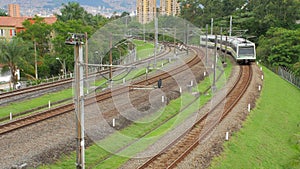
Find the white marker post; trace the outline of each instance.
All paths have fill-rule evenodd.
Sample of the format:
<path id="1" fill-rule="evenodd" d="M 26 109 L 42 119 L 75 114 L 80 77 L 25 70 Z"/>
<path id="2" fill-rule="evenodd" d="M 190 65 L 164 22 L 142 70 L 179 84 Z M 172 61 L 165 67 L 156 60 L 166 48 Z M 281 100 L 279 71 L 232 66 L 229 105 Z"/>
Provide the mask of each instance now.
<path id="1" fill-rule="evenodd" d="M 262 81 L 264 79 L 264 75 L 262 75 L 261 77 Z"/>
<path id="2" fill-rule="evenodd" d="M 261 91 L 261 85 L 259 85 L 258 88 L 259 91 Z"/>
<path id="3" fill-rule="evenodd" d="M 251 108 L 250 102 L 248 105 L 248 112 L 250 112 Z"/>
<path id="4" fill-rule="evenodd" d="M 262 67 L 260 67 L 261 72 L 262 71 Z"/>
<path id="5" fill-rule="evenodd" d="M 51 109 L 51 101 L 49 99 L 48 104 L 48 108 Z"/>
<path id="6" fill-rule="evenodd" d="M 204 78 L 206 75 L 206 71 L 204 71 Z"/>
<path id="7" fill-rule="evenodd" d="M 190 85 L 192 88 L 193 84 L 193 81 L 191 81 Z"/>
<path id="8" fill-rule="evenodd" d="M 12 120 L 13 119 L 12 112 L 10 112 L 10 120 Z"/>
<path id="9" fill-rule="evenodd" d="M 180 86 L 179 91 L 181 94 L 182 92 L 182 88 Z"/>
<path id="10" fill-rule="evenodd" d="M 229 139 L 229 132 L 226 132 L 226 135 L 225 140 L 228 141 Z"/>
<path id="11" fill-rule="evenodd" d="M 164 103 L 165 99 L 163 95 L 162 98 L 162 103 Z"/>
<path id="12" fill-rule="evenodd" d="M 113 118 L 113 124 L 112 124 L 114 128 L 115 126 L 115 118 Z"/>

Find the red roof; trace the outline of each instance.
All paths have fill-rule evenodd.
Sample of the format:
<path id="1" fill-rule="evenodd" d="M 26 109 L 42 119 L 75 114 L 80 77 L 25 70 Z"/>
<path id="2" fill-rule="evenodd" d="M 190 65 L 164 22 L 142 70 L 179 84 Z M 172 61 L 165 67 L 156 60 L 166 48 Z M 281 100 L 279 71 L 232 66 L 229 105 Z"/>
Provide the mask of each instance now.
<path id="1" fill-rule="evenodd" d="M 0 17 L 0 26 L 10 27 L 23 28 L 23 27 L 22 23 L 26 20 L 31 20 L 32 22 L 33 18 L 31 17 L 12 17 L 2 16 L 4 17 Z M 50 24 L 52 24 L 56 22 L 57 18 L 55 17 L 45 17 L 44 19 L 45 23 Z"/>
<path id="2" fill-rule="evenodd" d="M 45 17 L 44 20 L 47 24 L 52 24 L 56 22 L 57 20 L 58 19 L 54 16 L 52 17 Z"/>
<path id="3" fill-rule="evenodd" d="M 5 17 L 0 17 L 0 26 L 11 27 L 23 27 L 22 23 L 27 19 L 29 18 L 27 17 L 11 17 L 3 16 Z"/>
<path id="4" fill-rule="evenodd" d="M 46 17 L 42 18 L 45 19 L 43 21 L 48 24 L 52 24 L 56 22 L 57 20 L 58 19 L 54 16 L 50 17 Z M 32 23 L 34 23 L 34 18 L 28 18 L 28 20 Z"/>

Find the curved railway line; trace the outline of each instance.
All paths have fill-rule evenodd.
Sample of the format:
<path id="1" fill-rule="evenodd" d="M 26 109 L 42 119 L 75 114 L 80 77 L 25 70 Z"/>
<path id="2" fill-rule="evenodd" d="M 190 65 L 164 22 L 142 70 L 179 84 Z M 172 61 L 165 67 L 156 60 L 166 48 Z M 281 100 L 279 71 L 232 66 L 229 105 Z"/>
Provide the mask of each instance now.
<path id="1" fill-rule="evenodd" d="M 222 100 L 226 99 L 225 106 L 222 113 L 220 118 L 214 121 L 209 127 L 204 129 L 208 115 L 221 106 L 222 101 L 218 103 L 215 107 L 213 107 L 211 111 L 206 113 L 199 119 L 196 122 L 191 128 L 172 142 L 163 150 L 159 153 L 146 161 L 145 163 L 138 167 L 139 169 L 148 168 L 175 168 L 179 162 L 180 162 L 196 147 L 208 136 L 211 132 L 228 114 L 238 102 L 244 94 L 250 84 L 252 77 L 252 69 L 250 64 L 246 66 L 241 66 L 240 70 L 239 75 L 233 86 Z"/>
<path id="2" fill-rule="evenodd" d="M 26 97 L 28 98 L 28 95 L 31 93 L 35 92 L 35 93 L 39 91 L 46 90 L 57 87 L 62 86 L 69 84 L 73 82 L 73 78 L 69 78 L 61 80 L 54 82 L 46 83 L 35 86 L 28 87 L 21 89 L 13 91 L 2 93 L 0 95 L 0 105 L 3 104 L 7 103 L 13 100 L 16 101 L 16 100 L 20 100 Z M 171 48 L 169 45 L 165 45 L 167 46 L 167 49 L 166 49 L 157 55 L 156 58 L 157 59 L 161 58 L 171 52 Z M 151 58 L 147 58 L 135 63 L 131 64 L 133 66 L 141 65 L 154 59 L 153 57 L 149 57 Z M 90 75 L 90 78 L 92 78 L 100 73 L 103 74 L 108 74 L 109 72 L 109 70 L 108 69 L 100 72 L 97 72 Z M 118 71 L 125 68 L 113 68 L 113 71 Z M 130 64 L 125 64 L 128 65 Z"/>
<path id="3" fill-rule="evenodd" d="M 74 110 L 74 105 L 75 104 L 71 103 L 59 107 L 42 112 L 34 114 L 21 118 L 15 120 L 10 122 L 5 123 L 0 126 L 0 135 L 22 128 L 26 126 L 31 125 L 50 118 L 66 113 L 70 112 Z M 158 79 L 164 79 L 170 77 L 183 71 L 187 69 L 200 62 L 202 60 L 199 56 L 199 52 L 198 50 L 197 52 L 195 48 L 191 48 L 195 54 L 196 55 L 185 64 L 173 69 L 168 72 L 164 72 L 149 78 L 146 80 L 142 80 L 138 82 L 137 82 L 133 85 L 143 85 L 156 83 Z M 110 98 L 112 95 L 112 91 L 108 90 L 96 95 L 95 97 L 86 98 L 85 101 L 85 105 L 93 104 L 93 103 L 102 101 L 103 100 Z M 131 88 L 130 86 L 125 86 L 114 89 L 113 92 L 114 95 L 123 93 L 127 92 L 132 89 Z"/>

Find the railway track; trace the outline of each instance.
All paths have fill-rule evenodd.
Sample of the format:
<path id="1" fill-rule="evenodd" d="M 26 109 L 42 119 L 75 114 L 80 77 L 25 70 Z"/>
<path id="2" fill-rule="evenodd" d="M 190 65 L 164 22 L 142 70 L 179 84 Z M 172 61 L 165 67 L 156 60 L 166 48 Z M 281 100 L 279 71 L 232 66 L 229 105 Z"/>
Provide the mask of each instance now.
<path id="1" fill-rule="evenodd" d="M 71 103 L 53 109 L 38 113 L 11 121 L 12 122 L 5 123 L 0 126 L 0 135 L 22 128 L 26 126 L 31 125 L 62 114 L 70 112 L 74 110 L 74 105 L 75 104 Z M 158 79 L 164 79 L 172 76 L 173 75 L 177 74 L 191 67 L 201 61 L 201 60 L 197 53 L 195 49 L 191 49 L 195 52 L 195 56 L 185 64 L 178 67 L 169 71 L 170 72 L 164 72 L 147 79 L 148 80 L 142 80 L 138 82 L 137 82 L 133 85 L 143 85 L 156 83 Z M 115 96 L 117 94 L 121 94 L 129 91 L 132 88 L 129 86 L 124 86 L 115 89 L 112 91 L 105 91 L 99 94 L 94 97 L 85 99 L 85 105 L 89 105 L 95 103 L 95 99 L 96 97 L 96 102 L 99 102 L 106 99 L 110 98 L 112 96 L 112 92 Z"/>
<path id="2" fill-rule="evenodd" d="M 228 114 L 238 102 L 244 94 L 250 84 L 252 77 L 252 70 L 251 66 L 241 66 L 239 76 L 235 82 L 233 87 L 229 91 L 225 97 L 226 97 L 225 107 L 224 108 L 220 118 L 219 118 L 209 125 L 209 127 L 204 128 L 208 115 L 218 108 L 222 102 L 219 102 L 211 111 L 206 113 L 199 119 L 197 121 L 194 125 L 177 139 L 172 142 L 163 150 L 158 154 L 149 159 L 142 165 L 138 167 L 139 169 L 150 168 L 175 168 L 179 162 L 180 162 L 196 147 L 201 143 L 201 141 L 205 139 L 211 132 Z"/>
<path id="3" fill-rule="evenodd" d="M 56 88 L 60 86 L 64 86 L 69 84 L 73 82 L 73 78 L 68 78 L 66 79 L 61 80 L 54 82 L 46 83 L 35 86 L 28 87 L 21 89 L 13 91 L 2 93 L 0 95 L 0 105 L 5 104 L 11 101 L 21 100 L 22 99 L 30 97 L 30 93 L 38 93 L 39 91 L 48 90 L 54 88 Z M 165 50 L 157 55 L 157 59 L 161 58 L 171 52 L 171 47 L 169 46 L 167 46 L 166 50 Z M 148 62 L 154 59 L 152 58 L 154 57 L 150 57 L 137 62 L 132 64 L 133 66 L 137 66 Z M 90 76 L 90 78 L 92 78 L 96 76 L 100 73 L 101 74 L 108 74 L 109 72 L 109 70 L 104 70 L 100 72 L 92 73 Z M 113 71 L 118 71 L 125 68 L 113 68 Z M 40 95 L 41 93 L 37 94 L 34 95 Z"/>

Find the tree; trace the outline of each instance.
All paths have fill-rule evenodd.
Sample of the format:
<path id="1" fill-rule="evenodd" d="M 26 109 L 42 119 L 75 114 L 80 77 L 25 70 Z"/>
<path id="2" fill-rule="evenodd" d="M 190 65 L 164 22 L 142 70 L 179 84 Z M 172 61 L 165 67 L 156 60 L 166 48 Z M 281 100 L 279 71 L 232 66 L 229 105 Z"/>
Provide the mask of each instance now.
<path id="1" fill-rule="evenodd" d="M 299 19 L 300 15 L 300 10 L 299 12 L 300 5 L 300 1 L 298 0 L 274 0 L 270 1 L 260 0 L 251 0 L 248 6 L 248 10 L 252 11 L 254 15 L 255 19 L 255 22 L 250 26 L 255 26 L 255 28 L 256 32 L 260 35 L 265 34 L 268 30 L 269 28 L 274 27 L 293 28 L 297 19 Z"/>
<path id="2" fill-rule="evenodd" d="M 27 65 L 28 65 L 28 61 L 27 61 L 32 55 L 31 51 L 29 50 L 31 45 L 19 38 L 15 38 L 10 41 L 0 41 L 0 62 L 8 66 L 10 70 L 12 76 L 11 81 L 14 85 L 14 87 L 17 81 L 16 73 L 18 68 L 21 69 Z"/>
<path id="3" fill-rule="evenodd" d="M 7 12 L 5 10 L 1 9 L 0 10 L 0 16 L 7 16 Z"/>
<path id="4" fill-rule="evenodd" d="M 257 48 L 257 52 L 258 58 L 262 60 L 263 62 L 267 64 L 271 64 L 273 66 L 283 66 L 296 71 L 295 68 L 298 69 L 298 62 L 300 62 L 300 56 L 299 58 L 300 50 L 300 29 L 294 30 L 290 30 L 282 28 L 271 28 L 266 34 L 265 36 L 261 36 L 259 42 L 259 47 Z"/>
<path id="5" fill-rule="evenodd" d="M 36 48 L 36 49 L 37 63 L 33 62 L 32 63 L 33 65 L 38 64 L 37 69 L 38 67 L 38 73 L 40 77 L 44 77 L 47 73 L 47 71 L 43 71 L 50 65 L 44 64 L 44 56 L 50 53 L 51 47 L 51 39 L 50 41 L 52 30 L 52 26 L 44 22 L 44 19 L 40 17 L 36 16 L 31 20 L 27 20 L 23 22 L 23 25 L 26 31 L 20 32 L 22 33 L 17 34 L 17 36 L 30 43 L 31 43 L 32 48 Z"/>
<path id="6" fill-rule="evenodd" d="M 20 33 L 16 35 L 26 41 L 31 41 L 33 44 L 35 41 L 37 48 L 37 50 L 40 56 L 42 57 L 47 53 L 49 52 L 50 48 L 50 39 L 52 28 L 50 24 L 45 23 L 43 18 L 36 16 L 33 18 L 33 22 L 31 22 L 28 20 L 24 21 L 23 24 L 24 27 L 26 31 Z"/>
<path id="7" fill-rule="evenodd" d="M 68 2 L 67 4 L 63 4 L 63 6 L 61 10 L 61 14 L 56 14 L 58 21 L 66 22 L 71 20 L 75 20 L 80 21 L 86 26 L 88 25 L 94 27 L 92 28 L 97 29 L 105 24 L 108 20 L 108 19 L 101 15 L 96 15 L 94 16 L 86 11 L 83 7 L 81 7 L 79 3 L 75 2 Z"/>
<path id="8" fill-rule="evenodd" d="M 122 12 L 121 16 L 119 17 L 123 17 L 130 16 L 130 13 L 126 12 Z"/>
<path id="9" fill-rule="evenodd" d="M 74 57 L 74 50 L 73 46 L 66 45 L 65 42 L 66 38 L 71 35 L 68 34 L 69 32 L 74 33 L 83 33 L 87 32 L 90 36 L 93 32 L 93 27 L 84 25 L 82 21 L 80 20 L 69 20 L 65 22 L 59 21 L 53 24 L 53 28 L 55 32 L 55 36 L 52 41 L 54 48 L 54 58 L 58 57 L 63 60 L 66 60 L 66 66 L 69 70 L 73 69 Z"/>
<path id="10" fill-rule="evenodd" d="M 228 0 L 224 1 L 216 0 L 181 0 L 181 16 L 185 19 L 189 20 L 190 21 L 197 26 L 205 27 L 204 26 L 204 25 L 210 23 L 211 18 L 217 19 L 220 18 L 231 15 L 238 9 L 242 7 L 246 2 L 246 0 Z"/>
<path id="11" fill-rule="evenodd" d="M 65 44 L 65 41 L 68 36 L 68 32 L 75 33 L 83 33 L 87 32 L 90 38 L 96 30 L 104 25 L 108 22 L 108 19 L 99 14 L 94 16 L 86 11 L 78 3 L 74 2 L 70 2 L 67 4 L 63 4 L 60 15 L 56 14 L 58 20 L 54 25 L 53 23 L 53 28 L 55 35 L 52 41 L 54 48 L 54 57 L 58 57 L 61 59 L 66 61 L 66 66 L 69 70 L 73 69 L 74 63 L 74 51 L 73 47 Z M 54 72 L 56 71 L 51 71 Z"/>
<path id="12" fill-rule="evenodd" d="M 88 13 L 84 10 L 85 9 L 78 4 L 80 3 L 74 2 L 68 2 L 68 4 L 62 4 L 63 6 L 61 10 L 61 15 L 56 14 L 56 16 L 59 21 L 63 21 L 65 22 L 69 20 L 83 20 L 86 14 Z"/>

